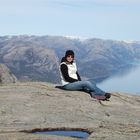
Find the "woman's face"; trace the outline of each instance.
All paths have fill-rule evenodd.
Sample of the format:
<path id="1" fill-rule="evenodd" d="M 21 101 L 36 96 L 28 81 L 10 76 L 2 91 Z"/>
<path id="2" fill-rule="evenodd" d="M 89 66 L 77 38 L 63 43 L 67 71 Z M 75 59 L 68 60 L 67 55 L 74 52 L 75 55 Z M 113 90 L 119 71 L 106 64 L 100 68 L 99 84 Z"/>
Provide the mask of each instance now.
<path id="1" fill-rule="evenodd" d="M 68 55 L 66 58 L 67 62 L 71 63 L 74 59 L 74 56 L 72 55 Z"/>

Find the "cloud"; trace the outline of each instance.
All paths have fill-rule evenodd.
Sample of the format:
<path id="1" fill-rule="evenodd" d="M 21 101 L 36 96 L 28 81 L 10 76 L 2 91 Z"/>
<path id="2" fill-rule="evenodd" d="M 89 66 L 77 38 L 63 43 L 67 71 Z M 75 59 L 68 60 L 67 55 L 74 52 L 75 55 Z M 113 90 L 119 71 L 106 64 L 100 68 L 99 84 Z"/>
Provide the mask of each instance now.
<path id="1" fill-rule="evenodd" d="M 51 3 L 58 6 L 67 7 L 76 7 L 74 8 L 81 7 L 83 4 L 84 0 L 75 0 L 77 1 L 73 0 L 49 0 L 50 2 Z"/>
<path id="2" fill-rule="evenodd" d="M 47 0 L 49 1 L 59 5 L 60 6 L 74 7 L 87 6 L 87 5 L 90 6 L 135 6 L 140 5 L 140 1 L 138 0 Z"/>
<path id="3" fill-rule="evenodd" d="M 88 0 L 91 1 L 101 4 L 114 5 L 135 5 L 140 4 L 140 1 L 138 0 Z"/>
<path id="4" fill-rule="evenodd" d="M 17 15 L 21 14 L 24 15 L 41 14 L 45 13 L 47 5 L 47 4 L 46 0 L 20 0 L 22 1 L 18 0 L 0 0 L 0 15 Z"/>

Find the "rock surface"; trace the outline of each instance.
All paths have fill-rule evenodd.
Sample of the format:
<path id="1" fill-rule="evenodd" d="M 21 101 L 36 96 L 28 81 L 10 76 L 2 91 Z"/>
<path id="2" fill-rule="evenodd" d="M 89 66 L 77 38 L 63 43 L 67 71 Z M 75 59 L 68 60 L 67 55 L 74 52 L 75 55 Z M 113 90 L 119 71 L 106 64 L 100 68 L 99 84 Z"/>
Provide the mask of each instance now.
<path id="1" fill-rule="evenodd" d="M 75 138 L 56 136 L 51 136 L 37 135 L 24 132 L 27 131 L 31 131 L 37 128 L 40 129 L 63 129 L 61 128 L 70 129 L 84 129 L 88 131 L 92 132 L 88 138 L 88 140 L 139 140 L 140 136 L 140 96 L 116 93 L 111 93 L 113 94 L 110 101 L 105 101 L 101 104 L 96 100 L 92 99 L 87 93 L 75 91 L 66 91 L 54 88 L 54 85 L 48 83 L 34 82 L 29 83 L 19 83 L 4 85 L 0 86 L 0 140 L 73 140 L 77 138 Z"/>
<path id="2" fill-rule="evenodd" d="M 17 78 L 13 75 L 7 66 L 3 64 L 0 64 L 0 84 L 13 83 L 17 82 Z"/>

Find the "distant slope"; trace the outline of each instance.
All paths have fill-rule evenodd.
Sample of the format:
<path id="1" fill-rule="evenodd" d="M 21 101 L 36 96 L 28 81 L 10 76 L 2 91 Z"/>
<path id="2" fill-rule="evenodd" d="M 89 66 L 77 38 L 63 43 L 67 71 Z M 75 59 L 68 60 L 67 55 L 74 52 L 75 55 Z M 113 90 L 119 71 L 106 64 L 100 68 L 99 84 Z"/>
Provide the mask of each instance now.
<path id="1" fill-rule="evenodd" d="M 108 76 L 114 71 L 118 70 L 121 66 L 131 62 L 140 60 L 140 42 L 135 42 L 129 43 L 122 41 L 105 40 L 99 39 L 87 39 L 83 40 L 72 38 L 57 36 L 4 36 L 0 38 L 0 62 L 6 64 L 10 69 L 17 77 L 19 80 L 28 81 L 46 81 L 56 83 L 60 82 L 59 69 L 59 65 L 61 57 L 63 57 L 66 50 L 71 49 L 75 51 L 78 68 L 79 72 L 83 78 L 88 78 L 97 79 Z"/>

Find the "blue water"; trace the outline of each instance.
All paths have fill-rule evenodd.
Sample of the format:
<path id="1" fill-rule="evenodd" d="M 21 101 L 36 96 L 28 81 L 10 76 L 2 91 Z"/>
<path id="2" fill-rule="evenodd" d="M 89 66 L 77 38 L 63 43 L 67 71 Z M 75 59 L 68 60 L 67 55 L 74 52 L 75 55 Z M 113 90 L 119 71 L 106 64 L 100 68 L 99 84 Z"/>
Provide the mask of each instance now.
<path id="1" fill-rule="evenodd" d="M 116 73 L 112 75 L 108 78 L 104 80 L 100 83 L 97 84 L 98 87 L 106 91 L 111 92 L 121 92 L 125 93 L 134 94 L 140 95 L 140 63 L 132 63 L 134 64 L 130 64 L 120 68 Z"/>
<path id="2" fill-rule="evenodd" d="M 39 134 L 52 135 L 66 136 L 78 138 L 82 140 L 86 140 L 89 135 L 87 132 L 77 131 L 47 131 L 43 132 L 36 132 L 33 134 Z"/>

